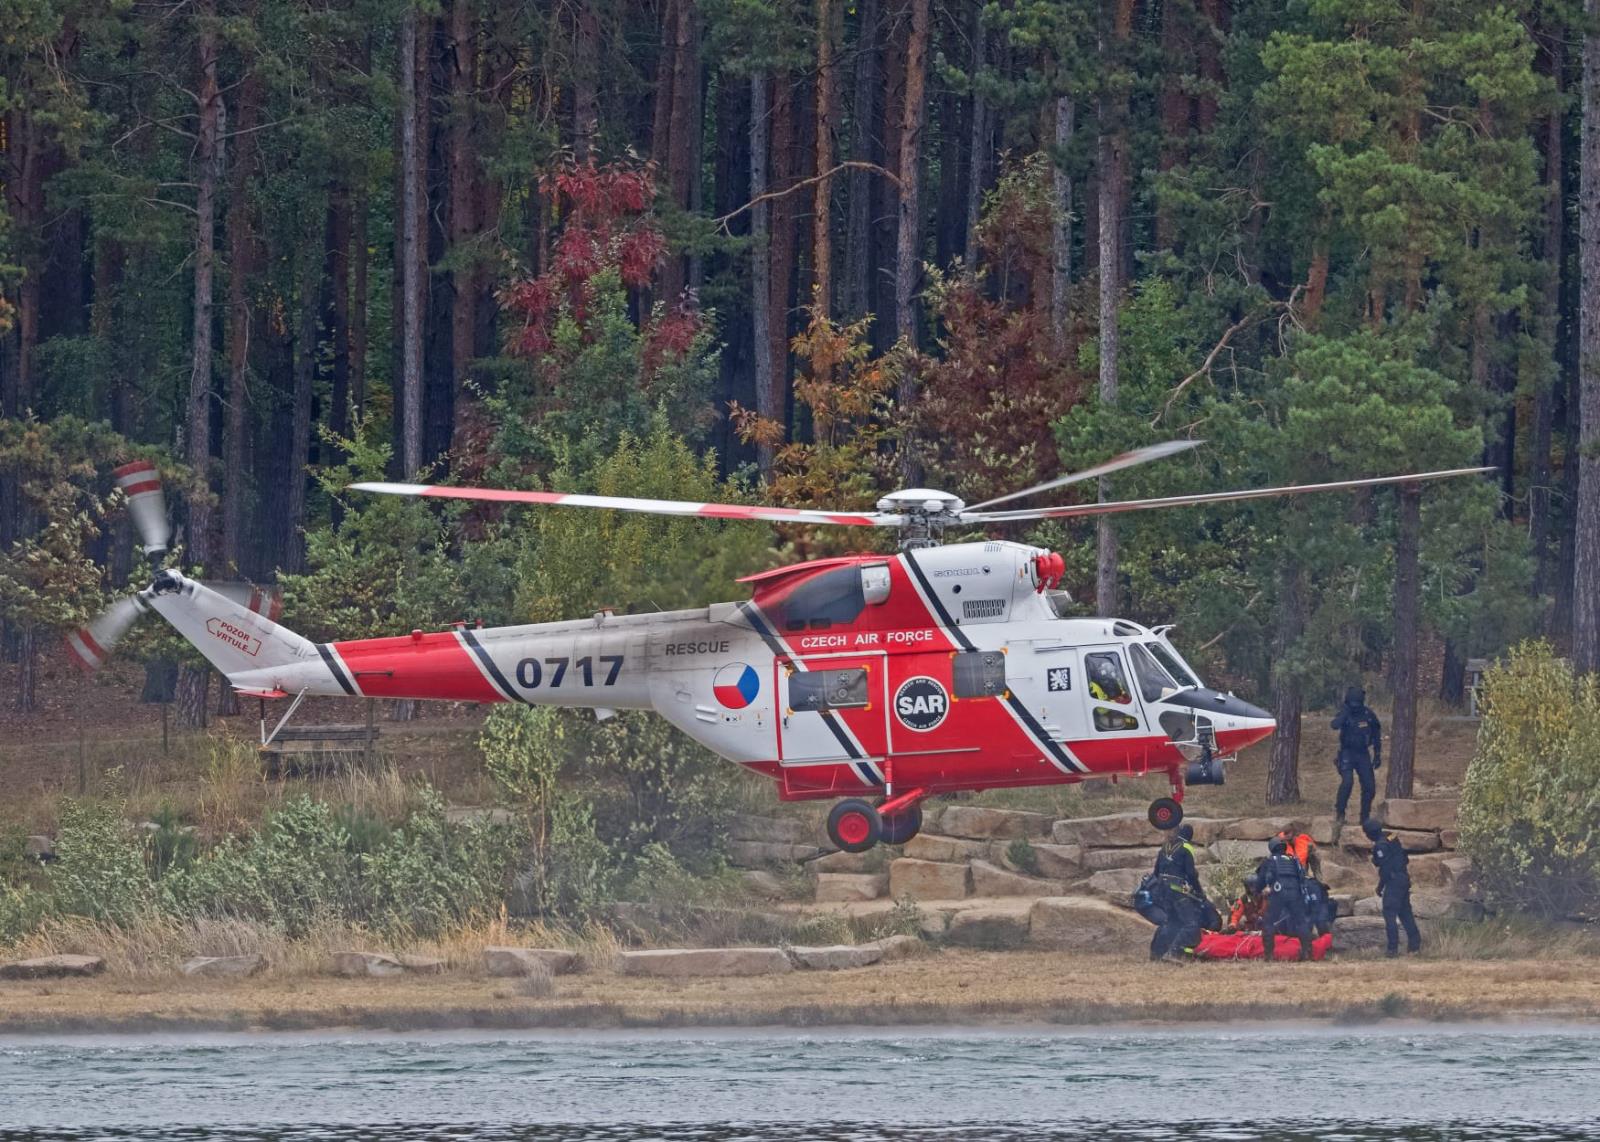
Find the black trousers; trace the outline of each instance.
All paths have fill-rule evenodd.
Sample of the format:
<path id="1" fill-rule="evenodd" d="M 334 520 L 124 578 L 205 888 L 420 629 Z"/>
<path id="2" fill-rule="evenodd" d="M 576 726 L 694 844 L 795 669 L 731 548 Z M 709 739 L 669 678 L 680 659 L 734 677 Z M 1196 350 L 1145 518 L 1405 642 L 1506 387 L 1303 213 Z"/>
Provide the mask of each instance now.
<path id="1" fill-rule="evenodd" d="M 1418 952 L 1421 947 L 1421 936 L 1414 916 L 1410 899 L 1410 884 L 1408 880 L 1386 885 L 1381 896 L 1382 910 L 1386 930 L 1387 952 L 1392 955 L 1397 954 L 1399 945 L 1399 928 L 1403 925 L 1406 932 L 1408 952 Z"/>
<path id="2" fill-rule="evenodd" d="M 1296 938 L 1299 942 L 1299 960 L 1311 960 L 1312 938 L 1308 921 L 1302 902 L 1278 899 L 1275 893 L 1268 898 L 1268 906 L 1262 930 L 1264 958 L 1269 961 L 1275 959 L 1275 938 L 1280 935 Z"/>
<path id="3" fill-rule="evenodd" d="M 1361 791 L 1360 820 L 1364 821 L 1369 818 L 1375 794 L 1375 774 L 1371 759 L 1365 752 L 1359 753 L 1341 753 L 1338 762 L 1341 779 L 1336 798 L 1335 813 L 1341 818 L 1346 815 L 1354 781 L 1359 778 Z"/>

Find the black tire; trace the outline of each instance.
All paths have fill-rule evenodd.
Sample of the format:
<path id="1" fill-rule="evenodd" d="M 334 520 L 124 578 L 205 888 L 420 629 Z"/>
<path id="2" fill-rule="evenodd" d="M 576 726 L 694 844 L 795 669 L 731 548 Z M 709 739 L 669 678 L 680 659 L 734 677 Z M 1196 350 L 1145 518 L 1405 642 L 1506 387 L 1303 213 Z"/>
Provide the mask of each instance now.
<path id="1" fill-rule="evenodd" d="M 848 799 L 837 804 L 830 812 L 827 823 L 827 831 L 830 839 L 839 850 L 854 853 L 867 851 L 878 844 L 883 834 L 883 821 L 875 808 L 868 802 L 858 799 Z"/>
<path id="2" fill-rule="evenodd" d="M 1180 803 L 1169 797 L 1162 797 L 1153 801 L 1149 807 L 1147 816 L 1151 826 L 1164 831 L 1176 828 L 1183 819 L 1183 809 Z"/>
<path id="3" fill-rule="evenodd" d="M 889 816 L 882 817 L 881 842 L 890 845 L 902 845 L 908 842 L 919 833 L 923 822 L 922 812 L 919 805 L 913 805 Z"/>

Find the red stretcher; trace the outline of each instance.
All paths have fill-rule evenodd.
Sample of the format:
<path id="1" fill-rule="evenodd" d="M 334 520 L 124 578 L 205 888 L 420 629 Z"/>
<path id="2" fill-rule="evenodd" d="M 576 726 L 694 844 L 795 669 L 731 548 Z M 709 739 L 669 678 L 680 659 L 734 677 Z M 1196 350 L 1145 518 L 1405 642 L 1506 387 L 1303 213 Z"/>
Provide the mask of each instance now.
<path id="1" fill-rule="evenodd" d="M 1206 960 L 1264 959 L 1263 941 L 1259 931 L 1231 935 L 1205 931 L 1194 951 L 1194 958 Z M 1278 937 L 1274 943 L 1274 961 L 1296 960 L 1301 952 L 1298 939 L 1291 937 Z M 1332 934 L 1324 934 L 1312 940 L 1312 960 L 1320 961 L 1330 952 L 1332 945 Z"/>

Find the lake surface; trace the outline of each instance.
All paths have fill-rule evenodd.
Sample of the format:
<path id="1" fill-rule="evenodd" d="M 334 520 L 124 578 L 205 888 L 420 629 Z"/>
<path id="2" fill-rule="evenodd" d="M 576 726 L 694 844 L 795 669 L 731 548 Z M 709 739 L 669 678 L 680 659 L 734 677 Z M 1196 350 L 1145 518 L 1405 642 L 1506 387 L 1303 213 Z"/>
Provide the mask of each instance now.
<path id="1" fill-rule="evenodd" d="M 1146 1029 L 631 1033 L 226 1035 L 147 1038 L 0 1038 L 0 1142 L 158 1138 L 328 1142 L 374 1139 L 536 1142 L 931 1142 L 1213 1139 L 1559 1140 L 1600 1137 L 1600 1029 L 1455 1026 L 1345 1030 L 1272 1026 L 1165 1032 Z"/>

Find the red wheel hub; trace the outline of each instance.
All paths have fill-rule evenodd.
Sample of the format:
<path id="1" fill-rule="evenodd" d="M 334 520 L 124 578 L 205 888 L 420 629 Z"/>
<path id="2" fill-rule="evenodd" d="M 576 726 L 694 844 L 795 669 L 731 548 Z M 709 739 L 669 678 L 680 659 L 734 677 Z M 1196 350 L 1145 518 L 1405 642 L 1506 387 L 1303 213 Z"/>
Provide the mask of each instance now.
<path id="1" fill-rule="evenodd" d="M 1173 813 L 1169 807 L 1163 806 L 1156 810 L 1156 817 L 1159 822 L 1168 822 L 1173 818 Z"/>
<path id="2" fill-rule="evenodd" d="M 838 818 L 836 826 L 840 839 L 847 844 L 854 845 L 865 843 L 870 833 L 870 823 L 865 814 L 858 812 L 847 812 Z"/>

